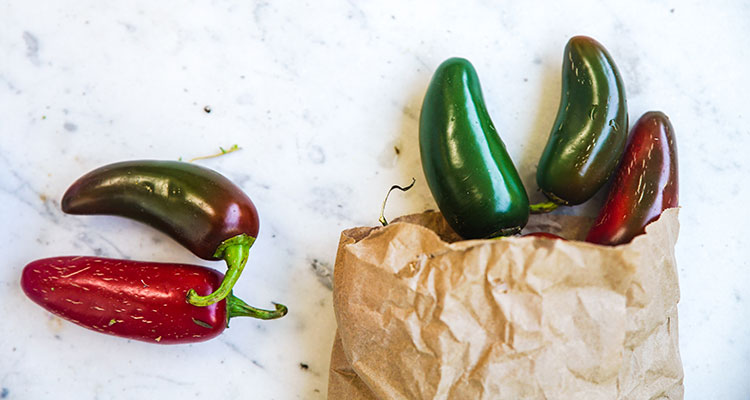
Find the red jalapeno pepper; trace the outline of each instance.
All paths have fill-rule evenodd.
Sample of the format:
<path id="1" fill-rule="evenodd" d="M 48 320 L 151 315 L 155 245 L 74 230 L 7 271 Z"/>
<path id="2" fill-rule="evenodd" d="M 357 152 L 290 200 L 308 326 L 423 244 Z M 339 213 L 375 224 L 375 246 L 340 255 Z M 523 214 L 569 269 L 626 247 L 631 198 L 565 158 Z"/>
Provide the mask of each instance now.
<path id="1" fill-rule="evenodd" d="M 167 234 L 199 257 L 209 260 L 224 259 L 229 267 L 224 280 L 216 291 L 205 296 L 200 296 L 192 290 L 187 297 L 191 304 L 206 306 L 217 302 L 227 296 L 239 277 L 247 261 L 249 249 L 256 239 L 259 228 L 258 213 L 251 199 L 238 187 L 225 177 L 214 171 L 191 163 L 172 161 L 141 160 L 115 163 L 98 168 L 81 177 L 66 191 L 61 202 L 62 208 L 65 213 L 84 215 L 101 214 L 122 216 L 145 223 Z"/>
<path id="2" fill-rule="evenodd" d="M 558 235 L 546 232 L 531 232 L 533 233 L 524 234 L 523 237 L 537 237 L 549 239 L 561 239 L 565 240 L 564 238 Z"/>
<path id="3" fill-rule="evenodd" d="M 659 217 L 665 209 L 678 206 L 678 160 L 673 128 L 667 116 L 660 112 L 648 112 L 640 118 L 633 128 L 623 159 L 618 168 L 606 202 L 587 236 L 586 241 L 599 244 L 616 245 L 629 242 L 636 236 L 644 232 L 646 225 Z"/>
<path id="4" fill-rule="evenodd" d="M 191 305 L 184 299 L 188 290 L 193 289 L 200 294 L 209 294 L 219 286 L 224 275 L 212 269 L 195 265 L 143 262 L 92 257 L 58 257 L 33 261 L 24 268 L 21 280 L 21 287 L 29 298 L 50 312 L 86 328 L 108 334 L 154 343 L 173 344 L 205 341 L 217 336 L 228 326 L 228 319 L 239 316 L 248 316 L 264 319 L 278 318 L 286 314 L 287 308 L 277 303 L 275 311 L 261 310 L 249 306 L 231 294 L 218 303 L 203 307 Z"/>

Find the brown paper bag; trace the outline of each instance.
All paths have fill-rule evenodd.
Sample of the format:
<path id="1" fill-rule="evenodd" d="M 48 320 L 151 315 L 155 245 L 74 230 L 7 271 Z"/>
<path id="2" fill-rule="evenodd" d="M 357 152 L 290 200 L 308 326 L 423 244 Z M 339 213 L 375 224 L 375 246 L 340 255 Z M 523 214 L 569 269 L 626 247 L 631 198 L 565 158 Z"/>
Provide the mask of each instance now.
<path id="1" fill-rule="evenodd" d="M 606 247 L 580 242 L 529 237 L 460 241 L 439 213 L 431 212 L 403 217 L 386 227 L 349 229 L 342 233 L 334 270 L 334 305 L 338 327 L 331 360 L 328 398 L 332 399 L 683 399 L 683 372 L 678 349 L 677 310 L 679 291 L 674 253 L 679 227 L 677 209 L 669 209 L 628 245 Z M 592 221 L 581 216 L 533 216 L 526 230 L 555 232 L 571 239 L 582 239 Z"/>

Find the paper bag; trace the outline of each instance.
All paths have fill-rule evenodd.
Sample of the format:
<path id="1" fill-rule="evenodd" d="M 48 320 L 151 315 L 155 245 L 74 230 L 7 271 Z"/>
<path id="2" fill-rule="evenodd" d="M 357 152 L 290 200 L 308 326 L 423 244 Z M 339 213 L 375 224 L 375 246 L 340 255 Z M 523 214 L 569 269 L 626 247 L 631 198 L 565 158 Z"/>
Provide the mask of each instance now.
<path id="1" fill-rule="evenodd" d="M 669 209 L 629 244 L 613 247 L 599 246 L 579 241 L 524 237 L 461 241 L 437 211 L 403 217 L 384 227 L 351 229 L 342 232 L 334 270 L 334 305 L 338 327 L 331 360 L 328 399 L 683 399 L 683 371 L 678 349 L 677 312 L 679 289 L 674 253 L 679 227 L 677 209 Z M 581 216 L 533 216 L 526 230 L 555 232 L 569 239 L 582 239 L 593 220 Z"/>

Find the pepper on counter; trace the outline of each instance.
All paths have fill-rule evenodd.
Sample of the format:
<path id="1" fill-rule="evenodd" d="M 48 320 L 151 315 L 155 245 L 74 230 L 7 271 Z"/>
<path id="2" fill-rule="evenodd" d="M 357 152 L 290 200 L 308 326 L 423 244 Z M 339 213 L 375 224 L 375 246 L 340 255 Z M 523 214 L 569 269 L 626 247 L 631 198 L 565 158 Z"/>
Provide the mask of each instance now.
<path id="1" fill-rule="evenodd" d="M 633 128 L 622 162 L 618 168 L 606 202 L 586 238 L 588 242 L 607 245 L 616 245 L 630 242 L 636 236 L 644 232 L 645 226 L 659 217 L 664 210 L 678 206 L 678 168 L 677 151 L 673 128 L 667 116 L 660 112 L 648 112 L 639 119 Z"/>
<path id="2" fill-rule="evenodd" d="M 537 185 L 552 202 L 532 206 L 532 212 L 548 212 L 560 205 L 578 205 L 589 199 L 606 183 L 621 159 L 627 138 L 628 120 L 625 90 L 620 74 L 611 56 L 601 44 L 589 37 L 577 36 L 570 39 L 565 48 L 562 71 L 562 92 L 556 120 L 538 165 Z"/>
<path id="3" fill-rule="evenodd" d="M 167 344 L 187 343 L 205 341 L 217 336 L 227 327 L 230 317 L 247 316 L 263 319 L 272 319 L 284 316 L 288 312 L 285 306 L 276 303 L 276 310 L 270 311 L 253 308 L 231 294 L 219 302 L 205 307 L 194 306 L 185 301 L 185 293 L 191 288 L 202 294 L 209 294 L 222 283 L 223 274 L 212 269 L 195 265 L 143 262 L 92 257 L 57 257 L 33 261 L 24 268 L 21 280 L 21 288 L 30 299 L 52 313 L 86 328 L 111 335 L 154 343 Z"/>
<path id="4" fill-rule="evenodd" d="M 529 213 L 528 197 L 517 171 L 489 116 L 482 94 L 478 76 L 470 62 L 461 58 L 451 58 L 442 63 L 435 72 L 426 92 L 420 115 L 419 138 L 422 165 L 426 180 L 440 210 L 453 229 L 461 236 L 467 239 L 503 236 L 519 232 L 527 222 Z"/>
<path id="5" fill-rule="evenodd" d="M 208 260 L 225 260 L 228 268 L 224 279 L 216 290 L 210 294 L 200 295 L 194 290 L 189 291 L 187 298 L 190 303 L 197 306 L 206 306 L 219 302 L 228 295 L 245 267 L 250 249 L 256 239 L 259 229 L 258 213 L 251 199 L 238 187 L 229 180 L 215 171 L 190 163 L 175 161 L 140 160 L 114 163 L 94 170 L 79 178 L 66 192 L 61 200 L 62 210 L 67 213 L 82 215 L 102 214 L 126 217 L 145 223 L 167 234 L 199 257 Z"/>

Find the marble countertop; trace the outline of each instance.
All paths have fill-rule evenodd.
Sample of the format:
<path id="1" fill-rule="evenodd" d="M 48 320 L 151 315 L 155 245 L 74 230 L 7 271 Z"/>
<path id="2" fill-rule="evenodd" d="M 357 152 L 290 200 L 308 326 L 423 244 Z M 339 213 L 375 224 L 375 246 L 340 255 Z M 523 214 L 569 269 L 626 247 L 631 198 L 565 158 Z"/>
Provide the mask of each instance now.
<path id="1" fill-rule="evenodd" d="M 681 289 L 679 330 L 687 399 L 746 399 L 750 391 L 747 369 L 750 365 L 750 241 L 748 233 L 750 186 L 744 183 L 750 170 L 750 115 L 747 110 L 750 6 L 741 2 L 584 2 L 574 7 L 557 4 L 434 3 L 325 1 L 317 2 L 102 2 L 86 0 L 69 3 L 12 0 L 1 6 L 4 21 L 0 36 L 0 220 L 4 221 L 0 251 L 5 256 L 0 276 L 0 399 L 250 398 L 255 399 L 325 399 L 329 360 L 335 329 L 330 274 L 341 229 L 376 224 L 384 194 L 391 185 L 418 181 L 413 191 L 392 195 L 386 212 L 390 217 L 436 207 L 422 176 L 417 141 L 417 119 L 424 91 L 434 69 L 449 56 L 470 58 L 479 74 L 490 113 L 534 200 L 542 200 L 535 189 L 535 167 L 558 108 L 562 49 L 570 36 L 585 33 L 603 42 L 616 60 L 626 84 L 631 122 L 648 110 L 664 110 L 675 126 L 680 158 L 681 231 L 677 252 Z M 58 255 L 88 255 L 221 266 L 204 262 L 152 228 L 120 218 L 68 216 L 60 212 L 59 199 L 71 181 L 95 167 L 126 159 L 191 159 L 237 144 L 241 151 L 200 162 L 237 182 L 253 199 L 261 214 L 261 231 L 235 293 L 253 305 L 287 304 L 291 313 L 279 321 L 236 320 L 222 336 L 198 345 L 160 346 L 97 334 L 52 316 L 28 300 L 17 285 L 23 265 L 34 259 Z M 568 211 L 591 215 L 599 204 L 594 203 Z"/>

